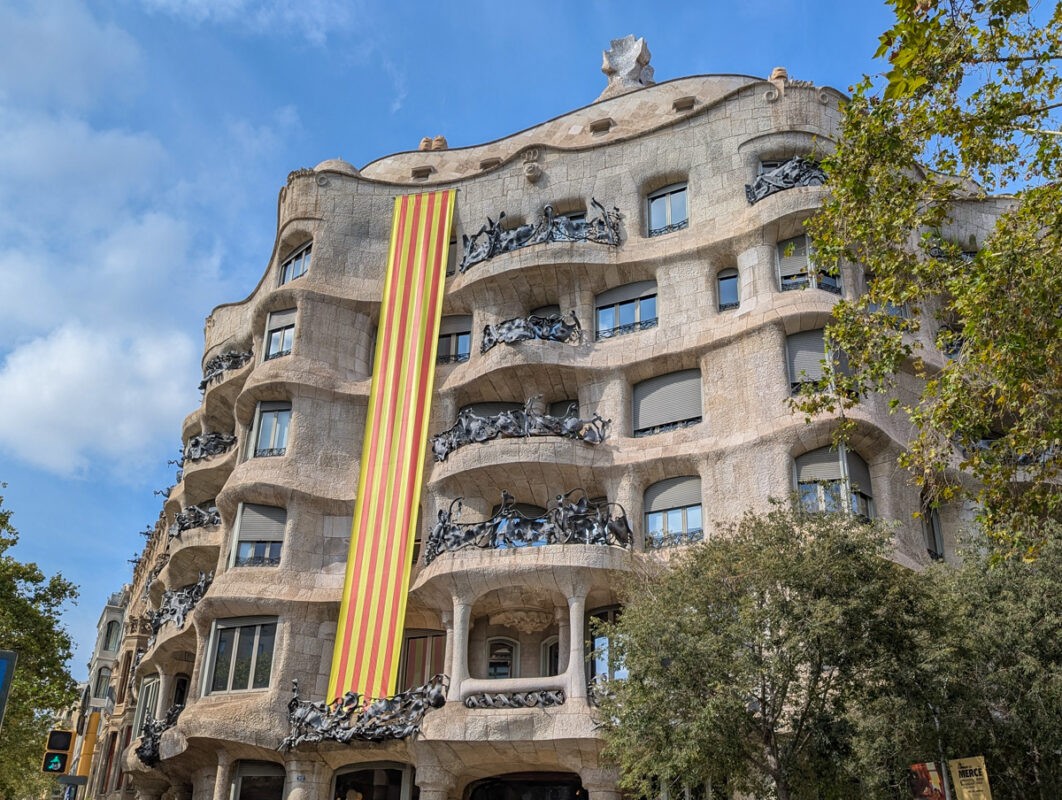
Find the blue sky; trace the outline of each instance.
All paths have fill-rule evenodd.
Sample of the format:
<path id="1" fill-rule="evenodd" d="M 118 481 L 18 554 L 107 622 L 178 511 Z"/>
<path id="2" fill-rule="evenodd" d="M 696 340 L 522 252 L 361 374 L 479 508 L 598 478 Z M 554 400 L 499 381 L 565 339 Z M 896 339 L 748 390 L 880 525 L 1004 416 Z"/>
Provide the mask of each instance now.
<path id="1" fill-rule="evenodd" d="M 422 137 L 443 134 L 454 147 L 496 139 L 594 101 L 606 83 L 599 64 L 610 39 L 631 33 L 647 38 L 657 81 L 707 72 L 767 76 L 775 65 L 787 66 L 790 76 L 845 90 L 863 74 L 882 70 L 870 58 L 891 15 L 878 0 L 738 0 L 734 2 L 420 2 L 353 0 L 0 0 L 0 209 L 0 482 L 22 539 L 14 555 L 78 582 L 82 598 L 64 617 L 78 647 L 71 671 L 83 680 L 101 606 L 131 575 L 130 563 L 162 506 L 152 491 L 172 484 L 181 420 L 197 406 L 203 320 L 213 306 L 245 297 L 258 281 L 272 251 L 277 193 L 289 171 L 339 156 L 359 166 L 391 152 L 414 149 Z"/>

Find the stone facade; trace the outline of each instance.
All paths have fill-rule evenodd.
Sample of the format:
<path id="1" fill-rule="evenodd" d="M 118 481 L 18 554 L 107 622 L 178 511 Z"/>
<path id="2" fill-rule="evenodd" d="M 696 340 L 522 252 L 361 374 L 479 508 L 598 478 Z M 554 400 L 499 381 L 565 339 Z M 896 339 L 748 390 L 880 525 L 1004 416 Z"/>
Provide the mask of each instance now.
<path id="1" fill-rule="evenodd" d="M 588 618 L 613 614 L 625 574 L 711 531 L 716 523 L 795 492 L 799 457 L 827 446 L 837 420 L 825 416 L 808 423 L 790 411 L 792 335 L 822 328 L 838 295 L 819 286 L 783 292 L 778 265 L 827 188 L 798 185 L 749 204 L 745 189 L 767 165 L 827 154 L 839 130 L 841 94 L 775 72 L 771 80 L 740 76 L 699 76 L 636 87 L 488 145 L 397 153 L 357 169 L 336 159 L 292 173 L 280 192 L 276 241 L 261 282 L 244 301 L 217 307 L 206 322 L 204 365 L 224 354 L 254 352 L 204 385 L 202 404 L 185 419 L 182 436 L 236 435 L 236 447 L 187 463 L 137 569 L 117 673 L 157 720 L 180 700 L 185 710 L 158 738 L 159 764 L 148 767 L 133 753 L 139 733 L 130 693 L 120 694 L 99 740 L 122 751 L 93 775 L 87 796 L 112 799 L 133 786 L 140 798 L 324 798 L 486 800 L 511 792 L 612 800 L 617 778 L 600 759 L 591 681 L 606 678 L 615 666 L 587 660 Z M 325 699 L 354 504 L 394 194 L 458 187 L 454 249 L 490 220 L 535 221 L 548 204 L 557 215 L 592 214 L 591 198 L 622 214 L 620 245 L 558 240 L 502 253 L 448 277 L 444 315 L 470 316 L 468 358 L 438 365 L 430 433 L 446 431 L 470 404 L 577 403 L 580 417 L 611 419 L 609 437 L 599 445 L 562 437 L 500 438 L 460 447 L 439 463 L 427 458 L 419 537 L 461 496 L 464 520 L 487 520 L 505 491 L 531 516 L 571 489 L 624 509 L 633 529 L 633 546 L 577 543 L 464 549 L 415 563 L 408 607 L 402 682 L 438 666 L 449 676 L 448 703 L 426 715 L 419 737 L 374 744 L 325 742 L 281 752 L 293 678 L 307 697 Z M 896 559 L 915 568 L 929 559 L 917 488 L 895 464 L 909 430 L 880 397 L 870 397 L 851 413 L 858 430 L 851 449 L 869 475 L 873 514 L 896 521 Z M 479 352 L 483 329 L 547 307 L 575 315 L 584 334 L 575 343 L 532 339 Z M 214 580 L 182 626 L 163 625 L 152 642 L 142 621 L 164 598 L 212 571 Z M 670 420 L 644 382 L 681 372 L 697 407 Z M 189 506 L 218 509 L 221 523 L 172 533 L 173 519 Z M 222 674 L 222 655 L 240 637 L 253 646 L 247 674 Z M 955 508 L 940 512 L 941 556 L 950 557 L 965 511 Z M 661 482 L 684 477 L 685 500 L 660 517 Z M 971 207 L 955 234 L 980 239 L 992 215 Z M 840 295 L 861 292 L 865 277 L 852 265 L 840 275 Z M 294 325 L 287 352 L 278 351 L 278 319 Z M 249 542 L 249 513 L 271 533 Z M 915 376 L 904 375 L 899 391 L 915 391 Z M 668 537 L 649 529 L 666 516 Z M 610 337 L 599 335 L 608 319 L 618 323 Z M 634 285 L 632 300 L 612 291 Z"/>

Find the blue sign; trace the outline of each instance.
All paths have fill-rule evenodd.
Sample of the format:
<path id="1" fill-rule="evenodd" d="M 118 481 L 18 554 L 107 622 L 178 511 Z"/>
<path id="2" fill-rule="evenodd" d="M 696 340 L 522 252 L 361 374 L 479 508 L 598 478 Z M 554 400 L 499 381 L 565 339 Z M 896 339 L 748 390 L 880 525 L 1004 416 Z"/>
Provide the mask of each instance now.
<path id="1" fill-rule="evenodd" d="M 6 706 L 14 674 L 15 667 L 17 659 L 17 654 L 12 651 L 0 650 L 0 727 L 2 727 Z"/>

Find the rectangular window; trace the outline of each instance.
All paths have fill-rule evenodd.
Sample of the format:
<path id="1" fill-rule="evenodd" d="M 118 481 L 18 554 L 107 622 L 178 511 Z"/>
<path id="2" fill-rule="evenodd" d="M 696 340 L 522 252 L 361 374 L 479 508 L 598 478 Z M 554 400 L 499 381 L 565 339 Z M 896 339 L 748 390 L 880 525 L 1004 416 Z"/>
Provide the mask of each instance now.
<path id="1" fill-rule="evenodd" d="M 445 634 L 438 632 L 425 632 L 408 635 L 405 641 L 401 673 L 402 679 L 400 689 L 410 689 L 425 685 L 433 676 L 445 672 L 444 658 L 445 652 Z"/>
<path id="2" fill-rule="evenodd" d="M 823 363 L 826 358 L 824 337 L 822 328 L 788 335 L 786 341 L 788 370 L 791 392 L 796 395 L 804 384 L 817 382 L 823 378 Z"/>
<path id="3" fill-rule="evenodd" d="M 291 354 L 294 338 L 296 309 L 289 309 L 282 311 L 269 313 L 264 351 L 264 360 L 268 360 Z"/>
<path id="4" fill-rule="evenodd" d="M 609 290 L 595 297 L 595 337 L 599 341 L 654 327 L 658 324 L 656 285 L 655 281 L 645 281 L 625 285 Z"/>
<path id="5" fill-rule="evenodd" d="M 286 509 L 279 507 L 246 503 L 241 505 L 238 522 L 238 533 L 232 566 L 275 566 L 279 565 L 286 524 Z"/>
<path id="6" fill-rule="evenodd" d="M 440 334 L 438 342 L 437 363 L 462 363 L 468 361 L 471 350 L 471 341 L 472 319 L 471 315 L 450 315 L 443 318 L 440 325 Z"/>
<path id="7" fill-rule="evenodd" d="M 805 234 L 776 243 L 776 249 L 780 291 L 787 291 L 811 287 L 841 295 L 841 285 L 839 276 L 817 268 L 814 262 L 814 253 L 809 239 Z"/>
<path id="8" fill-rule="evenodd" d="M 648 196 L 648 236 L 653 237 L 665 234 L 688 227 L 687 188 L 685 183 L 668 186 Z"/>
<path id="9" fill-rule="evenodd" d="M 701 372 L 695 369 L 661 375 L 633 386 L 633 436 L 638 437 L 656 434 L 699 423 L 702 419 Z"/>
<path id="10" fill-rule="evenodd" d="M 259 406 L 253 454 L 254 457 L 280 456 L 285 455 L 291 418 L 291 404 L 286 402 L 261 402 Z"/>
<path id="11" fill-rule="evenodd" d="M 223 693 L 268 688 L 270 680 L 277 624 L 275 619 L 234 619 L 216 621 L 209 662 L 209 672 L 207 676 L 207 693 Z"/>
<path id="12" fill-rule="evenodd" d="M 136 737 L 141 735 L 143 725 L 149 715 L 153 718 L 156 712 L 159 693 L 159 676 L 156 674 L 147 676 L 141 681 L 141 687 L 136 700 L 136 710 L 134 715 L 133 726 Z"/>
<path id="13" fill-rule="evenodd" d="M 288 259 L 283 262 L 281 269 L 280 284 L 282 285 L 300 277 L 307 272 L 310 267 L 311 259 L 311 251 L 312 243 L 308 243 L 294 252 Z"/>

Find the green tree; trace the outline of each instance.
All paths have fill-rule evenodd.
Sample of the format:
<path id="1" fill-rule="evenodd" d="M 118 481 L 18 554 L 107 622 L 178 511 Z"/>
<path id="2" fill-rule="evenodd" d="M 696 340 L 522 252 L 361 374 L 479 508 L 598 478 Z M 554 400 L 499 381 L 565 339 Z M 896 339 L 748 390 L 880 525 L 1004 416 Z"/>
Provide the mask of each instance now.
<path id="1" fill-rule="evenodd" d="M 831 192 L 820 215 L 809 222 L 819 264 L 833 269 L 843 262 L 860 263 L 873 278 L 864 297 L 839 303 L 825 336 L 836 352 L 846 353 L 845 370 L 829 365 L 819 391 L 796 398 L 795 405 L 806 413 L 849 408 L 863 393 L 894 388 L 898 373 L 915 371 L 923 381 L 914 397 L 893 403 L 910 415 L 918 431 L 904 459 L 940 502 L 966 494 L 979 501 L 984 528 L 1003 551 L 1034 557 L 1052 520 L 1062 517 L 1062 313 L 1062 150 L 1058 63 L 1062 55 L 1062 3 L 1030 5 L 1026 0 L 889 0 L 897 23 L 884 35 L 878 55 L 889 58 L 890 68 L 883 80 L 863 79 L 844 110 L 842 136 L 835 153 L 825 161 Z M 973 238 L 955 239 L 950 218 L 984 201 L 1001 214 L 992 226 Z M 919 350 L 914 335 L 922 325 L 951 360 Z M 956 466 L 973 476 L 974 485 L 956 478 Z M 903 306 L 911 312 L 906 318 L 894 312 Z"/>
<path id="2" fill-rule="evenodd" d="M 70 708 L 76 700 L 76 688 L 66 665 L 71 656 L 71 639 L 61 625 L 59 615 L 65 602 L 75 600 L 77 593 L 74 585 L 58 575 L 47 578 L 34 563 L 22 563 L 7 553 L 18 542 L 18 535 L 11 523 L 11 510 L 3 508 L 3 499 L 0 495 L 0 649 L 17 651 L 18 661 L 0 736 L 0 799 L 21 800 L 48 785 L 51 779 L 40 772 L 46 735 L 56 715 Z"/>
<path id="3" fill-rule="evenodd" d="M 749 515 L 683 556 L 675 566 L 629 583 L 623 615 L 607 630 L 614 653 L 629 669 L 629 679 L 612 683 L 601 700 L 607 755 L 620 766 L 623 788 L 643 797 L 657 797 L 663 788 L 712 786 L 713 798 L 731 797 L 734 791 L 781 800 L 895 796 L 911 761 L 935 760 L 937 748 L 933 725 L 925 723 L 939 699 L 933 677 L 951 653 L 940 645 L 943 625 L 929 585 L 919 575 L 884 558 L 891 540 L 886 529 L 844 515 L 818 515 L 778 509 L 764 516 Z M 888 721 L 892 738 L 881 737 Z"/>
<path id="4" fill-rule="evenodd" d="M 959 656 L 948 663 L 942 677 L 948 684 L 949 701 L 941 712 L 949 757 L 984 754 L 996 800 L 1048 800 L 1062 796 L 1062 534 L 1057 530 L 1044 543 L 1035 562 L 1025 564 L 1019 559 L 990 559 L 983 548 L 971 548 L 959 569 L 937 568 L 934 576 L 944 591 L 943 599 L 953 624 L 949 627 L 952 649 Z"/>

